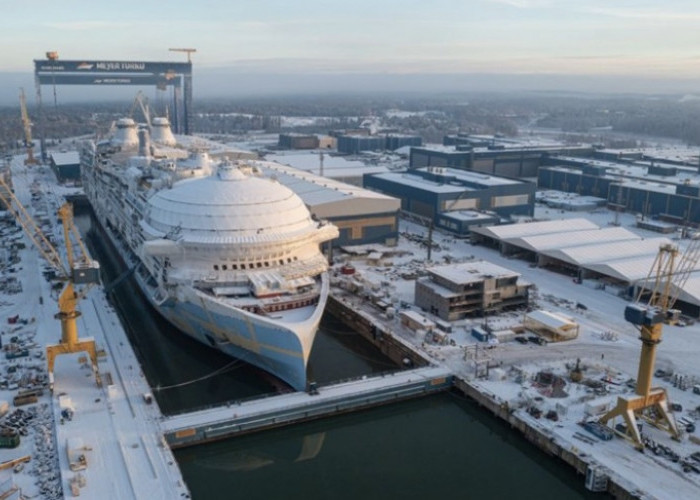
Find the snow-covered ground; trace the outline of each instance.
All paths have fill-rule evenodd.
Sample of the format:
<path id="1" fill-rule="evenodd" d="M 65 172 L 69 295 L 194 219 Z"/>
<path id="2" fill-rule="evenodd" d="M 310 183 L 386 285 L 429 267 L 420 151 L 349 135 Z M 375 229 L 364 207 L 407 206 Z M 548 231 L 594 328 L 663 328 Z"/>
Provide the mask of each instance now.
<path id="1" fill-rule="evenodd" d="M 15 496 L 2 496 L 17 486 L 25 498 L 61 498 L 73 496 L 72 487 L 85 499 L 127 498 L 171 499 L 190 497 L 170 449 L 162 443 L 160 427 L 161 414 L 155 401 L 148 405 L 143 395 L 150 390 L 118 317 L 99 287 L 93 288 L 79 304 L 78 332 L 81 338 L 94 338 L 98 349 L 105 350 L 98 363 L 103 385 L 98 387 L 84 353 L 58 356 L 54 370 L 55 382 L 53 394 L 49 391 L 44 345 L 60 341 L 60 324 L 54 317 L 58 309 L 56 298 L 58 290 L 43 273 L 49 268 L 27 238 L 21 235 L 12 222 L 1 222 L 4 243 L 19 237 L 25 245 L 14 260 L 7 244 L 7 260 L 2 261 L 2 278 L 15 278 L 19 286 L 0 286 L 0 326 L 4 351 L 0 354 L 0 400 L 7 402 L 7 414 L 0 418 L 0 427 L 13 427 L 19 429 L 21 441 L 17 448 L 0 448 L 0 463 L 26 456 L 32 457 L 25 464 L 0 470 L 0 498 L 20 498 Z M 62 202 L 63 191 L 56 183 L 48 169 L 36 167 L 27 169 L 16 159 L 13 165 L 13 182 L 16 195 L 49 237 L 60 243 L 55 246 L 63 253 L 61 225 L 56 219 L 56 210 Z M 18 391 L 41 389 L 37 402 L 19 406 L 12 403 Z M 68 448 L 86 458 L 87 468 L 79 471 L 70 470 Z M 28 351 L 26 358 L 7 359 L 10 344 Z"/>
<path id="2" fill-rule="evenodd" d="M 611 441 L 602 441 L 578 425 L 592 399 L 611 409 L 615 405 L 618 394 L 631 395 L 634 391 L 624 383 L 636 378 L 641 347 L 638 330 L 624 320 L 624 308 L 628 301 L 618 295 L 619 290 L 607 285 L 603 291 L 593 279 L 577 284 L 568 276 L 531 266 L 530 262 L 504 257 L 496 250 L 471 244 L 436 231 L 432 237 L 439 247 L 432 251 L 432 264 L 483 259 L 519 273 L 537 287 L 535 302 L 537 307 L 573 318 L 580 326 L 579 336 L 574 340 L 543 345 L 511 341 L 495 345 L 481 343 L 471 336 L 471 327 L 481 325 L 486 321 L 494 331 L 522 324 L 523 312 L 509 312 L 485 318 L 466 319 L 455 323 L 452 332 L 437 343 L 402 326 L 396 314 L 391 318 L 374 306 L 371 299 L 352 294 L 344 296 L 357 307 L 373 314 L 389 331 L 428 353 L 433 360 L 480 387 L 517 411 L 534 426 L 543 428 L 567 447 L 592 457 L 594 462 L 615 471 L 648 498 L 696 498 L 700 491 L 700 473 L 683 471 L 680 462 L 700 449 L 686 434 L 680 444 L 662 432 L 646 424 L 644 434 L 678 454 L 680 461 L 676 462 L 660 448 L 641 454 L 628 442 L 617 437 Z M 359 281 L 365 290 L 372 290 L 399 311 L 407 306 L 432 320 L 437 319 L 413 305 L 415 278 L 427 264 L 426 228 L 403 220 L 399 224 L 402 236 L 399 248 L 389 248 L 373 245 L 355 250 L 370 251 L 363 256 L 336 253 L 336 270 L 349 261 L 357 271 L 353 277 L 338 272 L 334 278 L 336 285 L 345 280 Z M 663 341 L 658 348 L 656 367 L 673 374 L 663 379 L 654 377 L 654 386 L 666 387 L 671 402 L 682 405 L 683 410 L 674 412 L 677 421 L 694 421 L 700 419 L 700 395 L 693 393 L 692 386 L 700 382 L 700 323 L 685 327 L 664 325 Z M 542 206 L 535 211 L 538 219 L 585 217 L 603 227 L 616 222 L 648 239 L 659 234 L 637 228 L 635 216 L 598 209 L 590 212 L 564 212 Z M 537 372 L 551 372 L 566 380 L 566 398 L 547 397 L 547 391 L 532 382 Z M 579 358 L 588 386 L 570 382 L 569 373 Z M 526 411 L 533 405 L 542 410 L 542 418 L 536 419 Z M 558 421 L 543 418 L 549 410 L 557 411 Z M 684 247 L 689 240 L 679 240 L 679 246 Z M 576 307 L 577 303 L 585 304 L 586 310 Z M 485 366 L 491 367 L 485 377 Z"/>

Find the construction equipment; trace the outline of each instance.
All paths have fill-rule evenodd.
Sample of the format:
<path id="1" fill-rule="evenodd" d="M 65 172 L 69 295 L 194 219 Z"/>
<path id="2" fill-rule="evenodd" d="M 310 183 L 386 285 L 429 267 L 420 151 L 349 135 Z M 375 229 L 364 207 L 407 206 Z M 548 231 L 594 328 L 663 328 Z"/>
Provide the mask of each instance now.
<path id="1" fill-rule="evenodd" d="M 77 309 L 77 304 L 87 293 L 92 285 L 99 282 L 99 264 L 90 258 L 73 221 L 73 212 L 72 205 L 66 202 L 58 209 L 58 217 L 62 222 L 66 253 L 67 266 L 57 250 L 32 218 L 4 180 L 0 179 L 0 198 L 47 262 L 56 271 L 57 275 L 65 284 L 58 298 L 59 311 L 55 316 L 61 322 L 61 341 L 57 344 L 49 344 L 46 348 L 50 388 L 53 389 L 53 375 L 55 359 L 59 355 L 86 351 L 90 357 L 96 381 L 99 387 L 101 382 L 97 366 L 97 352 L 95 343 L 93 338 L 78 339 L 77 319 L 81 314 Z M 78 254 L 74 255 L 73 239 L 76 243 Z"/>
<path id="2" fill-rule="evenodd" d="M 178 52 L 183 52 L 187 53 L 187 62 L 191 64 L 191 53 L 197 52 L 197 49 L 191 48 L 170 48 L 169 51 Z"/>
<path id="3" fill-rule="evenodd" d="M 673 322 L 677 312 L 672 309 L 691 273 L 695 270 L 700 254 L 700 237 L 696 234 L 679 260 L 679 248 L 671 244 L 665 244 L 661 246 L 647 277 L 639 287 L 635 302 L 625 308 L 625 319 L 639 328 L 642 347 L 635 390 L 636 394 L 632 396 L 619 396 L 615 408 L 603 415 L 598 421 L 604 424 L 620 415 L 626 423 L 624 436 L 632 441 L 639 450 L 643 450 L 644 446 L 636 420 L 640 418 L 670 433 L 675 439 L 679 439 L 680 435 L 674 419 L 669 410 L 669 404 L 665 389 L 651 387 L 657 345 L 661 342 L 663 323 Z M 648 296 L 647 304 L 643 304 L 643 299 Z"/>
<path id="4" fill-rule="evenodd" d="M 8 469 L 13 468 L 17 465 L 25 463 L 31 461 L 31 455 L 27 455 L 0 463 L 0 470 L 4 470 Z"/>
<path id="5" fill-rule="evenodd" d="M 25 142 L 27 153 L 27 157 L 25 160 L 25 165 L 35 165 L 39 163 L 34 157 L 33 152 L 33 145 L 31 131 L 31 124 L 26 106 L 26 97 L 23 88 L 20 88 L 20 97 L 19 95 L 21 115 L 24 130 Z"/>
<path id="6" fill-rule="evenodd" d="M 136 95 L 129 114 L 129 117 L 133 118 L 134 112 L 137 106 L 138 105 L 146 121 L 150 133 L 151 130 L 151 125 L 150 110 L 148 100 L 146 96 L 139 90 Z"/>

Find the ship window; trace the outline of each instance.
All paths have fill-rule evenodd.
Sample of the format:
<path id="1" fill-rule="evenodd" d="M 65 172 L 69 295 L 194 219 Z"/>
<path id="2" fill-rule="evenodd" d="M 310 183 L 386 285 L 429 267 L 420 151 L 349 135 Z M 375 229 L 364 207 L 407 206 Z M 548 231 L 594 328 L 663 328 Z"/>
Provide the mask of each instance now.
<path id="1" fill-rule="evenodd" d="M 213 266 L 215 271 L 218 271 L 219 270 L 219 266 L 216 264 Z"/>
<path id="2" fill-rule="evenodd" d="M 256 265 L 257 268 L 261 268 L 262 267 L 262 263 L 261 262 L 257 262 Z"/>
<path id="3" fill-rule="evenodd" d="M 268 261 L 265 261 L 264 264 L 265 267 L 269 267 L 269 265 L 270 265 Z"/>
<path id="4" fill-rule="evenodd" d="M 298 260 L 298 257 L 296 256 L 294 256 L 293 260 L 296 261 Z"/>
<path id="5" fill-rule="evenodd" d="M 238 265 L 237 264 L 233 264 L 232 267 L 233 270 L 237 270 L 238 269 Z"/>
<path id="6" fill-rule="evenodd" d="M 227 270 L 227 266 L 225 263 L 223 266 L 222 264 L 222 268 L 225 272 Z"/>
<path id="7" fill-rule="evenodd" d="M 284 260 L 282 259 L 280 259 L 279 262 L 280 265 L 283 265 L 284 264 Z"/>
<path id="8" fill-rule="evenodd" d="M 244 262 L 243 264 L 242 262 L 241 267 L 242 270 L 246 269 L 246 266 Z"/>
<path id="9" fill-rule="evenodd" d="M 292 259 L 291 261 L 291 258 L 287 258 L 287 262 L 290 263 L 291 263 Z"/>

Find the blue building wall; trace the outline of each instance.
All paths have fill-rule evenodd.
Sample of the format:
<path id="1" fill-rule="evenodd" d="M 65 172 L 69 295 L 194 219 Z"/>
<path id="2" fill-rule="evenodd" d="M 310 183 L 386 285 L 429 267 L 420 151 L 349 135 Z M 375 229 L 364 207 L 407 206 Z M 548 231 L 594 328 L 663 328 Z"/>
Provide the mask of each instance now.
<path id="1" fill-rule="evenodd" d="M 448 220 L 440 218 L 440 214 L 446 210 L 450 211 L 450 204 L 465 200 L 476 200 L 473 210 L 494 212 L 500 217 L 510 217 L 516 215 L 532 216 L 534 212 L 534 204 L 536 184 L 528 182 L 519 182 L 503 184 L 479 184 L 477 180 L 472 181 L 458 180 L 453 176 L 444 176 L 442 182 L 454 185 L 458 183 L 464 185 L 464 190 L 445 193 L 429 189 L 432 183 L 439 181 L 434 173 L 422 170 L 411 170 L 410 175 L 422 177 L 426 180 L 426 186 L 406 184 L 379 174 L 364 174 L 363 179 L 364 187 L 401 199 L 401 209 L 432 219 L 435 224 L 445 228 L 448 224 Z M 524 199 L 514 204 L 499 206 L 494 206 L 494 200 L 500 200 L 513 196 L 516 200 L 518 196 Z M 468 224 L 460 224 L 460 230 L 468 229 Z"/>

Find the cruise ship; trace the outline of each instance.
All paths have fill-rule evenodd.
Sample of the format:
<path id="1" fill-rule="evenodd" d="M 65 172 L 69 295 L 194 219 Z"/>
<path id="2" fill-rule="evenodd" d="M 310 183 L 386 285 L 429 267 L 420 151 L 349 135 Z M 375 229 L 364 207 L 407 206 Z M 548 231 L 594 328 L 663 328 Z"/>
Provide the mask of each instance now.
<path id="1" fill-rule="evenodd" d="M 314 219 L 299 196 L 274 179 L 263 176 L 253 160 L 214 160 L 203 150 L 183 147 L 171 132 L 166 118 L 154 118 L 150 127 L 138 126 L 130 117 L 117 120 L 109 139 L 87 142 L 81 152 L 81 172 L 84 189 L 98 221 L 129 267 L 145 297 L 160 314 L 181 331 L 203 343 L 273 374 L 296 390 L 306 390 L 306 370 L 308 359 L 329 292 L 328 261 L 322 250 L 322 245 L 338 236 L 338 229 L 330 223 Z"/>

